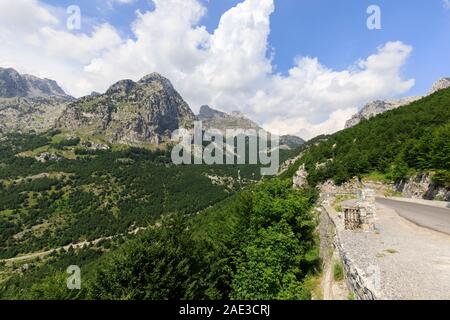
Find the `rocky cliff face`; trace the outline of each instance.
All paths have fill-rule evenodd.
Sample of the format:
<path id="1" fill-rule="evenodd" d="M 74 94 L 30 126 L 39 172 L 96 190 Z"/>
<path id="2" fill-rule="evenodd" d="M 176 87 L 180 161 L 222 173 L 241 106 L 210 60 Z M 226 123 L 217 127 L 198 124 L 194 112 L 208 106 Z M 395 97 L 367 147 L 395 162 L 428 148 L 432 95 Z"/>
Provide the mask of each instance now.
<path id="1" fill-rule="evenodd" d="M 72 131 L 100 137 L 112 143 L 120 143 L 134 145 L 140 145 L 144 143 L 156 144 L 170 140 L 171 133 L 180 127 L 191 127 L 195 117 L 188 105 L 173 87 L 169 80 L 158 74 L 153 73 L 136 82 L 129 80 L 122 80 L 113 85 L 103 94 L 92 94 L 82 98 L 70 104 L 64 112 L 58 121 L 58 127 Z"/>
<path id="2" fill-rule="evenodd" d="M 420 173 L 415 176 L 408 178 L 410 179 L 403 180 L 393 186 L 396 192 L 401 192 L 404 197 L 410 198 L 431 200 L 450 201 L 450 189 L 439 185 L 434 182 L 433 179 L 434 173 Z"/>
<path id="3" fill-rule="evenodd" d="M 366 120 L 388 111 L 410 104 L 418 100 L 423 98 L 421 95 L 416 97 L 408 97 L 403 99 L 397 100 L 380 100 L 369 103 L 365 105 L 363 109 L 346 122 L 345 128 L 349 128 L 354 126 L 360 123 L 361 121 Z M 450 78 L 443 78 L 434 83 L 428 95 L 430 95 L 436 92 L 450 87 Z"/>
<path id="4" fill-rule="evenodd" d="M 30 75 L 22 75 L 12 68 L 0 68 L 0 98 L 15 98 L 19 97 L 23 98 L 52 97 L 58 97 L 64 99 L 70 99 L 71 97 L 66 94 L 54 80 L 47 79 L 43 79 Z"/>
<path id="5" fill-rule="evenodd" d="M 74 99 L 66 94 L 55 81 L 47 79 L 42 79 L 29 75 L 22 75 L 13 69 L 8 69 L 0 68 L 0 135 L 11 132 L 15 132 L 44 131 L 54 127 L 56 119 L 61 115 L 67 103 Z"/>

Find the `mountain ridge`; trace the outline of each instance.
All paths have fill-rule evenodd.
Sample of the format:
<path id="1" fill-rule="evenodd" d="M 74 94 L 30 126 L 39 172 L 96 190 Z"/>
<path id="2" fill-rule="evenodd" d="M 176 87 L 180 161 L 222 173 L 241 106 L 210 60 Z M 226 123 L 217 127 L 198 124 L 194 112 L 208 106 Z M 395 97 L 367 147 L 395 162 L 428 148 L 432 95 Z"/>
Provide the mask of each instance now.
<path id="1" fill-rule="evenodd" d="M 247 117 L 241 111 L 234 111 L 230 114 L 214 109 L 207 105 L 203 105 L 200 109 L 197 118 L 202 121 L 203 127 L 206 129 L 215 129 L 223 131 L 227 129 L 240 129 L 247 130 L 251 129 L 259 131 L 260 130 L 264 130 L 260 125 Z M 305 140 L 299 137 L 292 135 L 282 135 L 280 138 L 280 146 L 283 146 L 288 149 L 294 149 L 305 143 Z"/>
<path id="2" fill-rule="evenodd" d="M 388 111 L 393 110 L 398 108 L 412 103 L 439 91 L 450 87 L 450 78 L 441 78 L 433 84 L 428 94 L 424 96 L 418 96 L 406 97 L 401 99 L 395 100 L 377 100 L 367 103 L 359 112 L 352 116 L 352 118 L 347 121 L 345 125 L 345 129 L 355 126 L 364 120 L 367 120 L 378 115 Z"/>
<path id="3" fill-rule="evenodd" d="M 56 81 L 46 78 L 42 79 L 33 75 L 25 74 L 21 74 L 12 68 L 4 68 L 0 67 L 0 98 L 14 98 L 18 97 L 25 98 L 52 97 L 52 96 L 70 100 L 74 98 L 67 94 L 66 94 Z"/>
<path id="4" fill-rule="evenodd" d="M 79 99 L 70 104 L 58 120 L 58 127 L 73 132 L 81 131 L 96 136 L 103 136 L 108 142 L 138 145 L 143 143 L 158 144 L 169 140 L 172 132 L 181 127 L 191 127 L 195 117 L 189 106 L 175 89 L 168 79 L 156 73 L 152 73 L 135 82 L 129 79 L 117 81 L 103 94 L 92 94 Z"/>

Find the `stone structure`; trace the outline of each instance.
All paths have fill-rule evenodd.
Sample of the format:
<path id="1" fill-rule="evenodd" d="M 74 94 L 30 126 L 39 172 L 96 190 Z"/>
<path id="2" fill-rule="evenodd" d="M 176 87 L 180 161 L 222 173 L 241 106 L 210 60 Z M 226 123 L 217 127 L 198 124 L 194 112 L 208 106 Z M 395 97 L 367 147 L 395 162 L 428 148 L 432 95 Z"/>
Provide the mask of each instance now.
<path id="1" fill-rule="evenodd" d="M 329 249 L 332 247 L 339 255 L 343 265 L 345 273 L 345 277 L 346 283 L 349 289 L 355 296 L 356 300 L 376 300 L 380 299 L 379 294 L 375 292 L 371 285 L 372 282 L 369 275 L 360 268 L 357 264 L 350 256 L 343 244 L 340 233 L 343 232 L 343 228 L 342 221 L 336 216 L 335 212 L 330 214 L 333 211 L 331 207 L 324 206 L 321 210 L 320 221 L 321 245 L 321 258 L 324 260 L 330 258 L 326 256 L 331 254 Z"/>
<path id="2" fill-rule="evenodd" d="M 347 201 L 342 204 L 342 205 L 344 213 L 344 219 L 345 229 L 348 230 L 355 230 L 360 229 L 362 224 L 360 207 L 359 207 L 355 201 Z"/>

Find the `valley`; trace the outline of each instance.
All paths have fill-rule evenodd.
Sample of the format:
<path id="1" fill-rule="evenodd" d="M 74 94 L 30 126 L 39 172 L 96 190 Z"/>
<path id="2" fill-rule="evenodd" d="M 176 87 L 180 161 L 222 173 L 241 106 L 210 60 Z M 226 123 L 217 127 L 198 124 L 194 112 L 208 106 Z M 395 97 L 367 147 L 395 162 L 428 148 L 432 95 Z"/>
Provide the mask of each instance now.
<path id="1" fill-rule="evenodd" d="M 0 117 L 10 119 L 2 123 L 0 153 L 0 299 L 174 299 L 303 300 L 320 299 L 323 261 L 321 246 L 323 239 L 318 232 L 321 217 L 318 213 L 320 188 L 324 185 L 344 186 L 355 179 L 383 185 L 392 195 L 409 194 L 423 198 L 449 201 L 450 127 L 450 90 L 444 85 L 428 96 L 411 100 L 377 114 L 333 135 L 322 135 L 308 141 L 289 135 L 280 137 L 280 173 L 274 177 L 262 177 L 260 164 L 253 164 L 246 159 L 243 164 L 193 165 L 174 165 L 172 155 L 171 133 L 180 128 L 192 130 L 195 121 L 202 120 L 206 129 L 261 129 L 260 125 L 238 112 L 226 113 L 204 105 L 196 116 L 167 78 L 153 72 L 139 81 L 123 80 L 112 85 L 106 92 L 75 99 L 66 95 L 56 97 L 54 92 L 45 91 L 38 94 L 40 101 L 52 101 L 43 107 L 34 100 L 26 102 L 51 111 L 30 110 L 12 114 L 6 110 L 23 108 L 0 103 Z M 70 265 L 80 266 L 82 273 L 82 290 L 76 291 L 65 289 L 66 269 Z M 16 91 L 3 91 L 4 99 L 37 99 L 35 90 L 24 84 L 19 97 L 10 98 Z M 37 117 L 42 112 L 51 112 L 54 117 Z M 324 276 L 331 278 L 329 265 Z M 12 124 L 23 123 L 20 128 Z"/>

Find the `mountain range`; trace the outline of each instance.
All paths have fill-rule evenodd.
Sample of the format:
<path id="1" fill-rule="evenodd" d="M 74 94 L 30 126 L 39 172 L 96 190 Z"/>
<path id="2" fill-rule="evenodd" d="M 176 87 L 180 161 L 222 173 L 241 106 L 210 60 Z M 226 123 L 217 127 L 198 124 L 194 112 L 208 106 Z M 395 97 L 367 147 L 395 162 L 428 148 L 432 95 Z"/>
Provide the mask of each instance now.
<path id="1" fill-rule="evenodd" d="M 204 129 L 249 129 L 262 130 L 261 126 L 237 110 L 229 114 L 204 105 L 200 109 L 199 114 L 195 115 L 168 79 L 156 73 L 149 74 L 138 81 L 122 80 L 114 84 L 103 94 L 95 92 L 87 96 L 76 99 L 65 93 L 56 81 L 19 73 L 11 68 L 0 68 L 0 135 L 10 132 L 46 131 L 53 128 L 85 136 L 94 137 L 106 142 L 132 145 L 157 144 L 169 141 L 172 132 L 181 127 L 190 128 L 195 120 L 202 120 Z M 345 123 L 347 129 L 379 114 L 404 106 L 423 98 L 419 96 L 393 100 L 379 100 L 369 103 Z M 280 143 L 284 148 L 293 149 L 305 143 L 303 139 L 290 135 L 280 136 Z M 450 87 L 450 78 L 442 78 L 433 85 L 428 95 L 440 90 Z"/>
<path id="2" fill-rule="evenodd" d="M 251 129 L 256 130 L 265 130 L 260 125 L 245 116 L 242 112 L 234 111 L 230 114 L 220 111 L 214 109 L 209 106 L 205 105 L 201 107 L 197 118 L 202 121 L 202 124 L 205 129 L 210 129 L 212 128 L 223 131 L 227 129 L 240 129 L 247 130 Z M 305 140 L 299 137 L 291 135 L 283 135 L 279 137 L 281 148 L 288 149 L 296 149 L 305 143 Z"/>
<path id="3" fill-rule="evenodd" d="M 33 131 L 40 132 L 55 128 L 78 135 L 96 138 L 105 142 L 131 145 L 158 144 L 169 141 L 172 132 L 180 127 L 191 128 L 195 120 L 202 120 L 205 129 L 213 128 L 221 130 L 228 129 L 263 129 L 239 111 L 235 111 L 230 114 L 216 110 L 205 105 L 201 107 L 199 114 L 195 115 L 168 79 L 156 73 L 149 74 L 138 81 L 122 80 L 114 84 L 103 94 L 94 92 L 87 96 L 76 99 L 67 94 L 54 80 L 44 79 L 29 75 L 22 75 L 13 69 L 0 69 L 0 133 Z M 296 148 L 304 143 L 303 139 L 293 136 L 282 136 L 279 143 L 286 148 Z"/>

